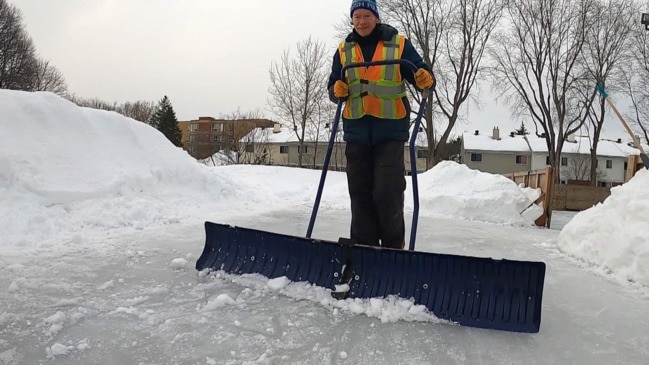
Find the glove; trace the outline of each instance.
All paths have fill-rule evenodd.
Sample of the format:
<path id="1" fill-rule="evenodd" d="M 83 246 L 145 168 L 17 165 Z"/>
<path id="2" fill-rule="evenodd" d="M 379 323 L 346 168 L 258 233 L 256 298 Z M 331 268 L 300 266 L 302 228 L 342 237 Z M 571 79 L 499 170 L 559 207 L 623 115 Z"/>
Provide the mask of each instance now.
<path id="1" fill-rule="evenodd" d="M 349 89 L 347 84 L 343 81 L 340 80 L 336 81 L 333 87 L 333 92 L 335 97 L 339 99 L 343 99 L 348 97 L 349 93 Z"/>
<path id="2" fill-rule="evenodd" d="M 430 72 L 422 68 L 419 68 L 415 73 L 415 80 L 417 88 L 421 89 L 422 90 L 428 89 L 433 86 L 434 82 L 434 80 Z"/>

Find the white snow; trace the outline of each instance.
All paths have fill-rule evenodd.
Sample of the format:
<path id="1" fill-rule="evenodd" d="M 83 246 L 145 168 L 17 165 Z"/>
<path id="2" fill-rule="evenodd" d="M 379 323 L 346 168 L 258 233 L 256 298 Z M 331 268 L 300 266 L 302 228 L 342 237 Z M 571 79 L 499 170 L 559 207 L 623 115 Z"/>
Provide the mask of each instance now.
<path id="1" fill-rule="evenodd" d="M 174 258 L 170 264 L 170 267 L 175 270 L 178 270 L 183 269 L 187 266 L 189 262 L 186 259 L 182 258 Z"/>
<path id="2" fill-rule="evenodd" d="M 420 208 L 423 214 L 459 219 L 476 220 L 497 223 L 519 225 L 531 225 L 543 212 L 542 208 L 536 205 L 530 206 L 539 196 L 541 190 L 522 189 L 504 176 L 484 173 L 450 161 L 444 161 L 439 163 L 432 169 L 422 174 L 419 179 L 420 203 L 424 208 Z"/>
<path id="3" fill-rule="evenodd" d="M 235 300 L 232 298 L 227 294 L 219 294 L 214 300 L 210 301 L 204 306 L 202 310 L 207 311 L 213 311 L 219 308 L 220 308 L 224 307 L 228 305 L 232 305 L 236 304 Z"/>
<path id="4" fill-rule="evenodd" d="M 531 134 L 525 136 L 519 135 L 504 135 L 501 133 L 499 139 L 494 139 L 492 134 L 477 134 L 466 132 L 462 134 L 465 150 L 478 151 L 526 152 L 547 153 L 547 144 L 545 138 L 541 138 Z M 628 141 L 630 137 L 624 136 L 626 138 L 620 138 L 620 143 L 616 140 L 602 139 L 598 142 L 597 152 L 599 156 L 618 157 L 626 157 L 639 154 L 639 150 L 630 146 Z M 578 154 L 589 155 L 592 142 L 589 136 L 575 136 L 571 141 L 565 141 L 563 146 L 562 153 L 569 154 Z"/>
<path id="5" fill-rule="evenodd" d="M 204 243 L 202 223 L 207 220 L 294 235 L 304 235 L 320 175 L 316 170 L 261 166 L 205 166 L 169 143 L 161 133 L 143 124 L 114 113 L 78 107 L 50 93 L 34 93 L 0 90 L 0 220 L 3 224 L 0 243 L 0 338 L 0 363 L 195 363 L 220 364 L 333 363 L 578 363 L 609 362 L 641 363 L 649 357 L 649 294 L 649 229 L 649 174 L 642 170 L 631 182 L 616 188 L 604 203 L 576 215 L 560 233 L 532 226 L 541 209 L 531 203 L 540 192 L 521 188 L 504 177 L 478 172 L 448 161 L 419 176 L 420 214 L 417 249 L 423 251 L 544 261 L 548 264 L 541 331 L 536 337 L 458 327 L 441 322 L 413 301 L 398 297 L 334 300 L 329 290 L 282 278 L 269 279 L 256 275 L 195 272 L 192 266 Z M 349 205 L 345 174 L 329 172 L 314 236 L 334 240 L 349 233 Z M 406 214 L 412 215 L 411 184 L 407 184 Z"/>
<path id="6" fill-rule="evenodd" d="M 559 248 L 566 253 L 591 263 L 611 272 L 621 280 L 628 280 L 649 286 L 649 170 L 644 169 L 639 171 L 633 179 L 626 184 L 611 189 L 611 196 L 601 203 L 576 215 L 562 230 L 559 236 Z"/>

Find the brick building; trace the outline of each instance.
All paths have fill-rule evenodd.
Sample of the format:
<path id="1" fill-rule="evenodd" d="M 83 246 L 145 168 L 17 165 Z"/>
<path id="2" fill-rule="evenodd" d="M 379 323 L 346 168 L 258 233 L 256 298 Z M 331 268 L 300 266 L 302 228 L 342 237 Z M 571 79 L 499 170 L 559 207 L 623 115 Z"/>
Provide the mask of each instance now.
<path id="1" fill-rule="evenodd" d="M 200 117 L 196 120 L 184 121 L 179 121 L 178 125 L 181 130 L 183 147 L 190 155 L 197 159 L 204 159 L 221 150 L 227 149 L 237 151 L 239 150 L 239 140 L 255 128 L 272 128 L 274 123 L 273 121 L 266 119 L 242 119 L 232 120 L 216 119 L 212 117 Z"/>

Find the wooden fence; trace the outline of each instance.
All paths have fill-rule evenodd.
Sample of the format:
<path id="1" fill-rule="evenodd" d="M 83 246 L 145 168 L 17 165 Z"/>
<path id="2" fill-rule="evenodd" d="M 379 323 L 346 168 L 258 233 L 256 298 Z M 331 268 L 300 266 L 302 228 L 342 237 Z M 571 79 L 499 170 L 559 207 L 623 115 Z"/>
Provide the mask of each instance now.
<path id="1" fill-rule="evenodd" d="M 569 185 L 555 185 L 552 204 L 553 209 L 562 210 L 568 210 L 579 211 L 584 210 L 604 201 L 610 194 L 610 188 L 606 187 L 598 187 L 567 184 Z"/>
<path id="2" fill-rule="evenodd" d="M 541 196 L 533 203 L 542 205 L 544 209 L 543 215 L 536 220 L 536 225 L 541 226 L 550 227 L 552 210 L 568 210 L 579 211 L 584 210 L 604 201 L 610 194 L 610 188 L 606 187 L 595 187 L 582 184 L 576 182 L 565 185 L 553 184 L 554 169 L 550 167 L 540 170 L 525 172 L 520 172 L 508 174 L 509 178 L 518 184 L 522 184 L 526 187 L 541 189 Z"/>
<path id="3" fill-rule="evenodd" d="M 639 155 L 630 155 L 628 158 L 627 169 L 625 178 L 625 182 L 628 182 L 637 172 L 638 171 L 644 168 L 644 164 Z"/>
<path id="4" fill-rule="evenodd" d="M 519 185 L 523 185 L 526 187 L 541 189 L 541 194 L 537 200 L 532 204 L 541 204 L 544 210 L 543 214 L 534 222 L 538 226 L 542 226 L 549 227 L 551 220 L 553 188 L 553 170 L 550 166 L 543 169 L 534 171 L 519 172 L 511 173 L 508 177 Z"/>

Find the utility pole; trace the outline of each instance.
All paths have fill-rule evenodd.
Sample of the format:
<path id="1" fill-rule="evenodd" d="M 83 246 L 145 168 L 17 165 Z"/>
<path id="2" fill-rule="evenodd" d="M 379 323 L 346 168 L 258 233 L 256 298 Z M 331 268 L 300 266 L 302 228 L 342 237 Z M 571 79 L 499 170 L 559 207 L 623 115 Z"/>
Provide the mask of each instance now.
<path id="1" fill-rule="evenodd" d="M 608 95 L 603 86 L 603 85 L 598 83 L 597 86 L 598 91 L 608 104 L 616 115 L 632 139 L 634 147 L 640 151 L 640 156 L 643 162 L 646 169 L 649 169 L 649 158 L 644 150 L 638 137 L 632 130 L 622 115 L 618 110 L 615 105 L 608 96 Z M 645 14 L 648 19 L 649 14 Z M 643 23 L 645 19 L 643 15 Z M 647 21 L 649 22 L 649 19 Z"/>

